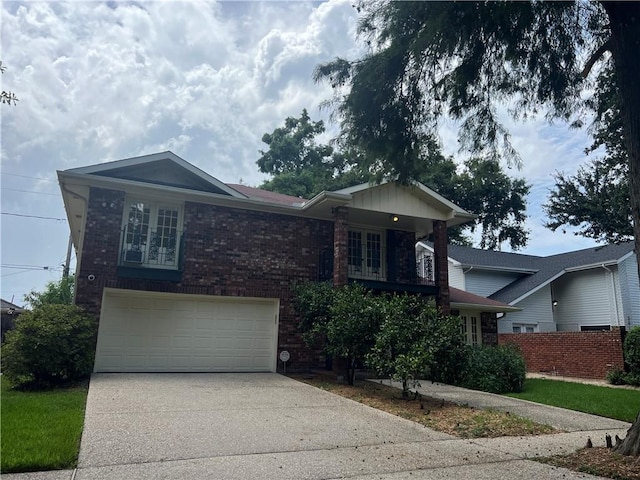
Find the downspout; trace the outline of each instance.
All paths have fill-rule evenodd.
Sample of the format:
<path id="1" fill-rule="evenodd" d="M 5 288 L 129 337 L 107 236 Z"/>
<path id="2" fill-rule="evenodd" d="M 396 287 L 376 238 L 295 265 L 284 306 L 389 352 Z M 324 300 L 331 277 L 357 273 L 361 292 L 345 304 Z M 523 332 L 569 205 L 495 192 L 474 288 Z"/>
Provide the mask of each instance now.
<path id="1" fill-rule="evenodd" d="M 620 326 L 619 319 L 619 312 L 617 299 L 617 295 L 615 285 L 615 279 L 613 273 L 613 271 L 604 264 L 601 264 L 602 268 L 609 272 L 611 276 L 611 283 L 613 295 L 614 304 L 615 308 L 616 326 L 618 327 Z"/>

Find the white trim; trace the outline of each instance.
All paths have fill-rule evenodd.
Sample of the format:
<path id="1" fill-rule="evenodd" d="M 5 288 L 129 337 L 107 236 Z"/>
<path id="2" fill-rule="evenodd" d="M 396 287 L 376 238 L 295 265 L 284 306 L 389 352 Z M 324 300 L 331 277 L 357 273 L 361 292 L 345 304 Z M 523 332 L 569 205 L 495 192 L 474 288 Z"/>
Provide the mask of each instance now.
<path id="1" fill-rule="evenodd" d="M 420 246 L 434 254 L 435 254 L 435 252 L 434 248 L 426 244 L 422 241 L 418 241 L 416 246 Z M 448 256 L 447 261 L 451 263 L 455 266 L 461 266 L 462 264 L 453 258 Z"/>

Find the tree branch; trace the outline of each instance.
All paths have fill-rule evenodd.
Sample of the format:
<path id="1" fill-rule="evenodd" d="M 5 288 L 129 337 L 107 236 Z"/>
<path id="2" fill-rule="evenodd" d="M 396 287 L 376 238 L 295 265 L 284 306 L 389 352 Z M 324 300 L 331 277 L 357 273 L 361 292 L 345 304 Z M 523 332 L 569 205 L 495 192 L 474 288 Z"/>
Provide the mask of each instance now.
<path id="1" fill-rule="evenodd" d="M 584 68 L 581 73 L 581 77 L 585 78 L 588 76 L 596 61 L 599 60 L 606 51 L 610 51 L 611 44 L 611 40 L 610 38 L 594 52 L 586 63 Z"/>

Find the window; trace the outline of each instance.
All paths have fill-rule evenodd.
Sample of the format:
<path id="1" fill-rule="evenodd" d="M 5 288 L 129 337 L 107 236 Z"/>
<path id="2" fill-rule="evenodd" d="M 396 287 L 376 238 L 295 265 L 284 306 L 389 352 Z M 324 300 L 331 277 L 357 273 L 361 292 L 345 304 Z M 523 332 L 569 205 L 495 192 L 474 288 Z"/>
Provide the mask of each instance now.
<path id="1" fill-rule="evenodd" d="M 463 339 L 467 344 L 473 345 L 477 345 L 481 344 L 481 328 L 480 315 L 475 313 L 470 313 L 468 314 L 464 314 L 460 316 L 461 322 L 460 328 Z"/>
<path id="2" fill-rule="evenodd" d="M 580 331 L 584 332 L 588 332 L 593 331 L 591 332 L 606 331 L 610 331 L 611 327 L 610 325 L 583 325 L 580 327 Z"/>
<path id="3" fill-rule="evenodd" d="M 382 262 L 384 246 L 383 243 L 383 237 L 380 232 L 359 230 L 350 230 L 348 233 L 348 272 L 350 277 L 384 279 L 383 262 Z"/>
<path id="4" fill-rule="evenodd" d="M 430 281 L 435 281 L 435 274 L 434 257 L 432 253 L 424 251 L 426 252 L 422 252 L 417 261 L 418 277 Z"/>
<path id="5" fill-rule="evenodd" d="M 512 327 L 512 332 L 515 333 L 534 333 L 538 330 L 536 325 L 528 324 L 513 324 Z"/>
<path id="6" fill-rule="evenodd" d="M 178 268 L 178 263 L 181 231 L 179 229 L 181 213 L 177 206 L 159 205 L 144 201 L 133 200 L 125 203 L 121 264 L 136 264 L 147 267 L 164 268 Z"/>

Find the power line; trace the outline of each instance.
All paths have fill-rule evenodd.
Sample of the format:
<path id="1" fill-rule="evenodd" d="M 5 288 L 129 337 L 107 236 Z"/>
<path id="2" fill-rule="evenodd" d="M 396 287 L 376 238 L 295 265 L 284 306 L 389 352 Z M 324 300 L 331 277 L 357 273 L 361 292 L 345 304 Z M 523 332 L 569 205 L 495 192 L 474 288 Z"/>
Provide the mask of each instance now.
<path id="1" fill-rule="evenodd" d="M 30 215 L 13 213 L 5 212 L 0 212 L 3 215 L 31 218 L 43 219 L 61 221 L 66 221 L 66 219 L 64 218 L 59 218 L 42 216 Z"/>
<path id="2" fill-rule="evenodd" d="M 2 190 L 18 192 L 29 193 L 41 194 L 46 195 L 58 196 L 61 194 L 55 193 L 51 193 L 34 191 L 15 189 L 11 188 L 3 187 Z"/>
<path id="3" fill-rule="evenodd" d="M 10 268 L 31 269 L 35 269 L 50 270 L 58 267 L 43 266 L 37 265 L 10 264 L 2 264 L 1 263 L 0 268 Z"/>
<path id="4" fill-rule="evenodd" d="M 7 175 L 24 178 L 33 179 L 37 180 L 50 182 L 55 183 L 59 183 L 55 180 L 51 180 L 46 178 L 40 177 L 29 176 L 25 175 L 17 174 L 6 172 L 2 172 L 1 171 L 2 175 Z"/>

